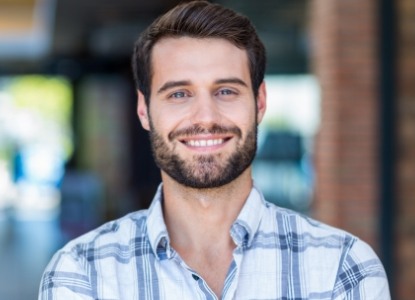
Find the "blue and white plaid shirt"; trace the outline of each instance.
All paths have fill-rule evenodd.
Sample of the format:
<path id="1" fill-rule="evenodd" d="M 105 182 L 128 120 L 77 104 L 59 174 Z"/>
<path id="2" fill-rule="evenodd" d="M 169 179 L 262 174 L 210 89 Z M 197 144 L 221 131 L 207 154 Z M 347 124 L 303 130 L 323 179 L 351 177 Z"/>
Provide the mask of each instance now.
<path id="1" fill-rule="evenodd" d="M 327 226 L 291 211 L 277 207 L 265 201 L 261 193 L 254 187 L 237 219 L 232 226 L 230 233 L 237 247 L 234 251 L 232 262 L 224 284 L 222 299 L 364 299 L 383 300 L 390 299 L 387 279 L 380 261 L 369 246 L 357 238 L 343 231 Z M 149 209 L 132 213 L 120 219 L 108 223 L 95 230 L 72 241 L 55 254 L 44 273 L 40 288 L 39 300 L 59 299 L 63 300 L 80 299 L 98 300 L 123 299 L 127 300 L 142 299 L 218 299 L 203 279 L 194 271 L 188 267 L 175 250 L 170 247 L 169 239 L 162 213 L 162 193 L 160 187 Z"/>

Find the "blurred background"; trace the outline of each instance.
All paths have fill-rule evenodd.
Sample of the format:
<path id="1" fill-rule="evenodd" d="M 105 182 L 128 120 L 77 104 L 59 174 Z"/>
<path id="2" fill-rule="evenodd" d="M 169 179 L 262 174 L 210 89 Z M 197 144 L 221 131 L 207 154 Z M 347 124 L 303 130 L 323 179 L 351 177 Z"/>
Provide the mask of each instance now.
<path id="1" fill-rule="evenodd" d="M 296 210 L 353 233 L 368 242 L 382 259 L 388 274 L 394 299 L 409 300 L 415 299 L 415 1 L 411 0 L 288 0 L 258 0 L 252 1 L 223 0 L 215 1 L 245 14 L 253 21 L 268 51 L 267 82 L 269 108 L 260 129 L 258 154 L 253 166 L 254 179 L 269 201 Z M 147 134 L 141 128 L 135 113 L 136 97 L 130 69 L 130 57 L 135 39 L 154 18 L 180 2 L 173 0 L 87 0 L 0 0 L 0 299 L 36 299 L 41 273 L 54 252 L 69 240 L 109 220 L 148 206 L 160 181 L 159 172 L 153 162 Z"/>

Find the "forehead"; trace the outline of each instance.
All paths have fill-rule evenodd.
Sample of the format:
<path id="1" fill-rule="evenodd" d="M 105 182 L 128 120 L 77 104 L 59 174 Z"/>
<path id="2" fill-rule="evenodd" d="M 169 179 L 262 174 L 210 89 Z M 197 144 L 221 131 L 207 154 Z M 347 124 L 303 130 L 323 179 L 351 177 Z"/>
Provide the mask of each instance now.
<path id="1" fill-rule="evenodd" d="M 162 39 L 155 44 L 153 48 L 151 57 L 152 73 L 152 79 L 160 79 L 159 76 L 190 77 L 185 79 L 199 78 L 204 75 L 209 76 L 249 76 L 249 69 L 248 56 L 246 50 L 237 47 L 227 40 L 220 38 L 203 38 L 181 37 L 168 37 Z"/>

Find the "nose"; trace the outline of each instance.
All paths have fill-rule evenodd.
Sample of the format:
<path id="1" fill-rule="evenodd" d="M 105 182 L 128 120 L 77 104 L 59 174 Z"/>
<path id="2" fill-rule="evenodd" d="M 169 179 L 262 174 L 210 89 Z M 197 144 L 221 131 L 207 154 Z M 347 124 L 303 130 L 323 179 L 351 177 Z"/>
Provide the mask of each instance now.
<path id="1" fill-rule="evenodd" d="M 194 124 L 206 125 L 219 124 L 221 117 L 218 105 L 213 96 L 205 94 L 206 95 L 200 95 L 194 99 L 194 102 L 192 106 L 191 118 L 191 122 Z"/>

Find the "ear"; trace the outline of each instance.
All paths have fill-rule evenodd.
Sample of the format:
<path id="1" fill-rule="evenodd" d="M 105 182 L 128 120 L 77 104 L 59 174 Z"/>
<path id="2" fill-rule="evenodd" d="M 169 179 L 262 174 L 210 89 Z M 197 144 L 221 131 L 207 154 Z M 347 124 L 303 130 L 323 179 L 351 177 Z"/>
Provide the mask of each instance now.
<path id="1" fill-rule="evenodd" d="M 142 127 L 146 130 L 150 130 L 149 119 L 148 113 L 148 109 L 144 96 L 141 92 L 142 91 L 137 91 L 137 98 L 138 96 L 137 103 L 137 114 L 141 123 Z"/>
<path id="2" fill-rule="evenodd" d="M 265 81 L 263 81 L 259 87 L 258 92 L 256 104 L 257 106 L 257 116 L 258 124 L 261 122 L 266 111 L 266 88 Z"/>

